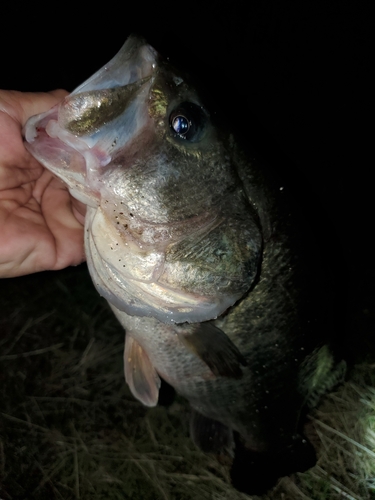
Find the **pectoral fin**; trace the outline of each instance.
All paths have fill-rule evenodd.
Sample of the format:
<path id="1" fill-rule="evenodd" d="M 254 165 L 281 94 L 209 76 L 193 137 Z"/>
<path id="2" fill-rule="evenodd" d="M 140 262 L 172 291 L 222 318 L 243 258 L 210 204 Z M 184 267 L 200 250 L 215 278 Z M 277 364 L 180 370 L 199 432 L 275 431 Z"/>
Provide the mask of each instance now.
<path id="1" fill-rule="evenodd" d="M 208 366 L 214 375 L 235 378 L 241 378 L 242 374 L 241 365 L 246 366 L 246 361 L 238 349 L 224 332 L 209 322 L 204 322 L 189 328 L 181 328 L 178 332 L 179 337 L 186 347 L 203 360 Z"/>
<path id="2" fill-rule="evenodd" d="M 148 356 L 144 349 L 140 345 L 131 335 L 127 333 L 125 338 L 124 365 L 125 378 L 133 395 L 146 406 L 152 407 L 157 405 L 161 381 Z"/>

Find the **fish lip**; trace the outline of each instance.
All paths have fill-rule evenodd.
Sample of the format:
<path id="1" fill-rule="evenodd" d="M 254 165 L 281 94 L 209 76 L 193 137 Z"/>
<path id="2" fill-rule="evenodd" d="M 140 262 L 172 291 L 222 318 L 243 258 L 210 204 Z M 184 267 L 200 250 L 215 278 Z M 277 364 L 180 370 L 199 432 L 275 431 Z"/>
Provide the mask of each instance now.
<path id="1" fill-rule="evenodd" d="M 53 173 L 64 181 L 73 197 L 89 206 L 96 207 L 100 199 L 100 194 L 92 189 L 89 194 L 84 187 L 86 182 L 87 160 L 80 150 L 72 147 L 62 141 L 59 137 L 51 135 L 48 131 L 51 127 L 51 122 L 57 122 L 53 118 L 57 117 L 57 108 L 54 113 L 48 112 L 41 115 L 37 115 L 30 118 L 23 130 L 24 142 L 25 147 L 40 163 L 44 165 Z M 48 159 L 46 157 L 46 151 L 50 153 Z"/>

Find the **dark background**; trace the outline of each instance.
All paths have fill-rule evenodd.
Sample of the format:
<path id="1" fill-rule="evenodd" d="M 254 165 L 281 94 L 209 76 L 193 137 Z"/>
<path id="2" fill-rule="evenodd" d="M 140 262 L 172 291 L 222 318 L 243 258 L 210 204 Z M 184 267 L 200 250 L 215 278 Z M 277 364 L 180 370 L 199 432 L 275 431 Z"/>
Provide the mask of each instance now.
<path id="1" fill-rule="evenodd" d="M 327 2 L 310 4 L 306 2 L 241 2 L 237 0 L 221 5 L 217 1 L 209 8 L 203 2 L 145 3 L 106 3 L 80 11 L 74 6 L 53 5 L 54 13 L 31 5 L 26 8 L 17 5 L 2 8 L 2 15 L 0 88 L 34 91 L 50 90 L 59 87 L 71 90 L 104 64 L 116 53 L 130 33 L 140 33 L 157 49 L 186 66 L 189 71 L 201 74 L 205 84 L 217 97 L 217 106 L 228 106 L 237 113 L 238 120 L 256 150 L 278 169 L 284 170 L 300 184 L 300 194 L 315 220 L 328 264 L 339 270 L 339 287 L 344 293 L 342 315 L 345 325 L 346 342 L 364 352 L 374 347 L 373 334 L 374 305 L 373 226 L 373 155 L 365 154 L 373 140 L 369 133 L 374 121 L 369 100 L 374 91 L 370 81 L 373 63 L 370 23 L 373 14 L 364 3 Z"/>

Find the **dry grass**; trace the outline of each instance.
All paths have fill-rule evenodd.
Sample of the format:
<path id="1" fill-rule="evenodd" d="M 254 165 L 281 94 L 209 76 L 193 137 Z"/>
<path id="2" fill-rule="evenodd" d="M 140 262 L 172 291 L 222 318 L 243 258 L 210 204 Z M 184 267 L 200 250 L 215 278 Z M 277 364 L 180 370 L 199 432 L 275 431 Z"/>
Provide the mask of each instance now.
<path id="1" fill-rule="evenodd" d="M 234 490 L 230 485 L 227 469 L 195 448 L 188 436 L 188 406 L 178 397 L 171 406 L 147 409 L 133 399 L 124 383 L 122 362 L 123 334 L 104 301 L 97 296 L 86 273 L 85 266 L 61 272 L 1 281 L 0 286 L 1 307 L 0 328 L 0 496 L 1 500 L 32 499 L 180 500 L 241 500 L 251 498 Z M 312 415 L 310 432 L 320 449 L 318 465 L 306 473 L 283 479 L 264 499 L 375 499 L 375 365 L 358 365 L 350 375 L 348 382 L 326 398 Z"/>
<path id="2" fill-rule="evenodd" d="M 375 365 L 363 364 L 355 367 L 349 375 L 349 380 L 335 391 L 325 397 L 317 409 L 310 415 L 310 419 L 315 439 L 319 448 L 319 457 L 317 465 L 306 473 L 296 475 L 293 488 L 294 496 L 290 493 L 282 498 L 305 499 L 353 499 L 357 500 L 375 498 Z M 292 479 L 284 478 L 281 482 L 286 492 L 291 485 Z"/>

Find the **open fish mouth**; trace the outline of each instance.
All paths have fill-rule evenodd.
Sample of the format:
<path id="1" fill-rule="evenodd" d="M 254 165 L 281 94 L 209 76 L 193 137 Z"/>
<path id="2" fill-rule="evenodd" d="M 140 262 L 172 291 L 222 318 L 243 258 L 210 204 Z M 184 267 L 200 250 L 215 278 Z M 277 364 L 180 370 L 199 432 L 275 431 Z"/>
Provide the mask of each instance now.
<path id="1" fill-rule="evenodd" d="M 142 39 L 137 37 L 130 37 L 113 59 L 48 112 L 30 118 L 24 131 L 27 149 L 50 170 L 65 181 L 74 197 L 90 206 L 97 206 L 100 199 L 100 183 L 101 169 L 109 164 L 118 151 L 122 148 L 151 121 L 147 111 L 147 96 L 157 64 L 157 52 Z"/>

